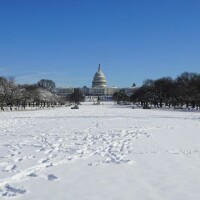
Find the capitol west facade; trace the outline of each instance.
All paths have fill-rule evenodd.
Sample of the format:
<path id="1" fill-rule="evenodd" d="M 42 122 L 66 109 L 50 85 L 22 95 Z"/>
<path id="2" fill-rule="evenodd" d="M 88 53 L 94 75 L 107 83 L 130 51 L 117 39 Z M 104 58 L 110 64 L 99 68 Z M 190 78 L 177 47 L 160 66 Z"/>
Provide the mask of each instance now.
<path id="1" fill-rule="evenodd" d="M 81 88 L 80 88 L 85 96 L 86 101 L 96 101 L 98 98 L 103 101 L 108 101 L 112 100 L 112 97 L 114 93 L 119 91 L 122 89 L 124 89 L 126 93 L 130 93 L 130 95 L 133 91 L 133 88 L 125 88 L 111 87 L 107 87 L 107 82 L 104 73 L 102 72 L 100 64 L 99 65 L 98 69 L 93 78 L 92 85 L 91 89 L 85 86 Z M 69 96 L 74 90 L 74 88 L 58 88 L 57 90 L 57 94 L 61 96 Z"/>

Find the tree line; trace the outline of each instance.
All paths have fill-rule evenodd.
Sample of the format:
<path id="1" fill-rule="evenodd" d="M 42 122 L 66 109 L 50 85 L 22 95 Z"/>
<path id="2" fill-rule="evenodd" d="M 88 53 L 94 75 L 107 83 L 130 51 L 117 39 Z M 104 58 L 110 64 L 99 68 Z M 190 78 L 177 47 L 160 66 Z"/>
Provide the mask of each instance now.
<path id="1" fill-rule="evenodd" d="M 185 72 L 174 79 L 170 77 L 164 77 L 154 80 L 148 79 L 144 81 L 141 87 L 135 89 L 132 95 L 128 96 L 123 90 L 118 92 L 113 95 L 113 99 L 118 102 L 123 101 L 131 102 L 136 103 L 140 102 L 140 103 L 144 108 L 151 107 L 162 107 L 164 106 L 178 108 L 183 108 L 184 105 L 187 108 L 192 107 L 190 108 L 195 108 L 200 109 L 200 74 L 194 73 Z"/>
<path id="2" fill-rule="evenodd" d="M 18 110 L 21 109 L 25 109 L 28 107 L 36 108 L 53 107 L 56 105 L 64 105 L 68 102 L 69 103 L 73 103 L 77 104 L 82 101 L 84 101 L 84 96 L 81 90 L 79 89 L 74 89 L 74 92 L 68 97 L 58 96 L 56 93 L 56 85 L 54 81 L 45 79 L 42 79 L 35 84 L 17 84 L 14 78 L 10 77 L 8 78 L 4 77 L 0 77 L 0 110 L 4 111 L 6 109 L 12 110 L 14 109 Z"/>
<path id="3" fill-rule="evenodd" d="M 45 107 L 45 106 L 49 107 L 56 104 L 59 100 L 57 95 L 56 95 L 54 91 L 55 87 L 55 83 L 53 81 L 49 80 L 41 79 L 38 83 L 30 85 L 25 84 L 23 85 L 17 84 L 14 78 L 12 78 L 0 77 L 0 109 L 4 112 L 5 108 L 9 108 L 10 110 L 23 108 L 24 109 L 27 107 Z"/>

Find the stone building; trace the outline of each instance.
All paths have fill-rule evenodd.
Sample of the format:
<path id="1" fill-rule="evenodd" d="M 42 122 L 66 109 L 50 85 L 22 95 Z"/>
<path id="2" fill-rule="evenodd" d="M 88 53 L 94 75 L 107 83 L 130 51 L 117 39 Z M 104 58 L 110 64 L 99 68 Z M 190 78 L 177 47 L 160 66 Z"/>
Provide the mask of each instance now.
<path id="1" fill-rule="evenodd" d="M 85 87 L 80 88 L 85 96 L 87 102 L 88 101 L 95 101 L 98 99 L 102 100 L 103 101 L 108 101 L 112 100 L 112 97 L 114 93 L 119 91 L 122 89 L 123 89 L 129 93 L 134 89 L 132 88 L 124 88 L 112 87 L 108 87 L 107 84 L 106 78 L 103 72 L 102 72 L 100 64 L 99 63 L 98 69 L 93 78 L 92 85 L 92 87 L 88 87 L 84 86 Z M 74 92 L 74 88 L 57 88 L 57 94 L 63 96 L 67 96 Z"/>

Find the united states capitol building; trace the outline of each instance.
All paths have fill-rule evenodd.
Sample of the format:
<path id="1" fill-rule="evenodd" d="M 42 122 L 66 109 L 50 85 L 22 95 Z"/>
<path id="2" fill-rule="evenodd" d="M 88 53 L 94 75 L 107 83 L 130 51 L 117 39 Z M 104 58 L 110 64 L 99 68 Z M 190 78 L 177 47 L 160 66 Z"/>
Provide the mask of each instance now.
<path id="1" fill-rule="evenodd" d="M 103 101 L 108 101 L 112 100 L 112 97 L 115 92 L 119 92 L 120 90 L 124 89 L 127 94 L 129 94 L 133 93 L 134 88 L 133 87 L 127 88 L 112 87 L 108 87 L 107 84 L 106 78 L 101 68 L 100 63 L 98 69 L 93 78 L 92 85 L 92 87 L 87 87 L 85 86 L 78 89 L 81 89 L 85 97 L 86 101 L 96 101 L 98 98 Z M 68 96 L 72 93 L 73 93 L 75 88 L 57 88 L 57 94 L 61 96 Z"/>

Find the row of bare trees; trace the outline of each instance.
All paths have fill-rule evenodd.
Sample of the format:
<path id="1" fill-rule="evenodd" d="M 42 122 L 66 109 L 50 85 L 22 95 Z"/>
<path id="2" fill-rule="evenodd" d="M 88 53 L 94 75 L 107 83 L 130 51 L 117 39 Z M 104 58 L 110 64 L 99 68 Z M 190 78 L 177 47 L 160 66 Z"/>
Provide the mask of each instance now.
<path id="1" fill-rule="evenodd" d="M 200 74 L 196 73 L 191 73 L 185 72 L 174 79 L 170 77 L 165 77 L 154 80 L 148 79 L 144 81 L 142 86 L 137 88 L 138 89 L 134 89 L 133 93 L 130 97 L 123 89 L 113 94 L 113 100 L 120 102 L 128 102 L 139 103 L 145 108 L 152 107 L 162 107 L 164 106 L 178 108 L 195 108 L 200 109 Z"/>
<path id="2" fill-rule="evenodd" d="M 24 110 L 27 106 L 30 107 L 49 107 L 54 105 L 62 101 L 55 93 L 54 91 L 55 87 L 55 83 L 53 81 L 49 80 L 43 80 L 45 79 L 40 80 L 37 84 L 29 85 L 20 85 L 15 82 L 14 78 L 10 78 L 0 77 L 0 107 L 3 112 L 5 108 L 9 108 L 10 110 L 23 108 Z"/>
<path id="3" fill-rule="evenodd" d="M 145 80 L 142 86 L 143 87 L 138 88 L 130 98 L 130 101 L 135 102 L 141 102 L 142 105 L 146 107 L 148 106 L 161 107 L 166 106 L 168 107 L 183 108 L 184 105 L 187 108 L 192 107 L 190 108 L 195 108 L 199 109 L 200 107 L 200 74 L 196 73 L 191 73 L 185 72 L 180 75 L 177 78 L 173 79 L 170 77 L 165 77 L 155 80 Z"/>

